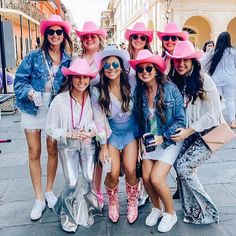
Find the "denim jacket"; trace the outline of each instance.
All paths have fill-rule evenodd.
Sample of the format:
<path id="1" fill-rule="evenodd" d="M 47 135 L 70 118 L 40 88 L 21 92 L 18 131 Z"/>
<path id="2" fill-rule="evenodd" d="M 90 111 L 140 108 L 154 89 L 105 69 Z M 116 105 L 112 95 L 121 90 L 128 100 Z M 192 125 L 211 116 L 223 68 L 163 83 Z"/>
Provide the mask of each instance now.
<path id="1" fill-rule="evenodd" d="M 28 97 L 28 93 L 32 90 L 43 92 L 45 88 L 46 81 L 48 80 L 49 73 L 46 65 L 44 61 L 43 51 L 40 49 L 29 52 L 29 54 L 25 56 L 16 73 L 14 84 L 14 89 L 16 97 L 16 104 L 19 109 L 24 112 L 32 115 L 36 115 L 38 111 L 38 107 L 35 106 L 33 101 L 30 101 Z M 62 66 L 69 67 L 70 62 L 71 60 L 69 56 L 63 51 L 61 63 L 54 79 L 53 84 L 53 91 L 56 95 L 59 91 L 60 87 L 65 80 L 65 78 L 61 71 Z M 53 66 L 50 58 L 46 57 L 49 67 Z"/>
<path id="2" fill-rule="evenodd" d="M 156 120 L 157 124 L 157 134 L 153 135 L 164 135 L 167 140 L 163 142 L 162 147 L 165 148 L 170 145 L 175 143 L 170 138 L 171 135 L 175 134 L 177 128 L 185 128 L 186 121 L 184 108 L 183 105 L 183 99 L 181 94 L 176 86 L 171 82 L 167 81 L 164 86 L 164 101 L 166 109 L 164 111 L 164 115 L 167 123 L 162 123 L 160 116 L 157 109 L 155 111 Z M 143 97 L 143 103 L 144 125 L 144 130 L 139 129 L 139 137 L 146 133 L 151 131 L 151 126 L 149 116 L 150 118 L 151 114 L 149 110 L 148 101 L 145 91 L 145 88 L 143 87 L 142 95 Z M 136 99 L 137 93 L 135 93 L 135 101 L 134 110 L 136 115 L 138 115 L 136 108 L 137 108 Z M 154 100 L 155 105 L 158 100 L 159 96 L 159 92 L 158 90 Z"/>

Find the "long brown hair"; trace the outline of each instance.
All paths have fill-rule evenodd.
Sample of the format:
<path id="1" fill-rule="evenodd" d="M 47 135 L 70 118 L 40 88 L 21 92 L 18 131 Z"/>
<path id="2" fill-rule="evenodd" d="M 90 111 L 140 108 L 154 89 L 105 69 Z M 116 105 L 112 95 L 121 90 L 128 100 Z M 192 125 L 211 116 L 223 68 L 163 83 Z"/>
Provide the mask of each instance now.
<path id="1" fill-rule="evenodd" d="M 100 95 L 99 96 L 99 103 L 101 107 L 104 111 L 107 116 L 111 115 L 110 106 L 109 108 L 111 101 L 109 91 L 109 80 L 110 79 L 105 76 L 103 67 L 105 63 L 106 63 L 110 56 L 107 57 L 103 59 L 101 64 L 102 68 L 99 73 L 100 75 L 100 83 L 97 85 L 99 90 Z M 122 103 L 121 108 L 123 112 L 127 112 L 130 110 L 129 105 L 131 98 L 131 88 L 127 78 L 127 73 L 124 68 L 123 61 L 120 57 L 116 56 L 114 56 L 118 58 L 121 67 L 120 82 L 120 90 L 122 98 Z"/>
<path id="2" fill-rule="evenodd" d="M 159 94 L 158 99 L 155 105 L 154 105 L 158 112 L 158 116 L 159 115 L 162 122 L 162 123 L 166 123 L 166 118 L 164 114 L 164 112 L 166 109 L 166 107 L 164 101 L 164 86 L 167 81 L 168 81 L 168 77 L 162 72 L 161 72 L 155 64 L 153 64 L 156 70 L 155 78 L 157 82 L 158 86 L 158 90 Z M 142 130 L 145 126 L 144 112 L 143 111 L 143 93 L 145 92 L 146 88 L 146 87 L 145 83 L 138 78 L 138 73 L 136 72 L 137 85 L 136 90 L 136 104 L 137 104 L 136 108 L 137 112 L 137 116 L 138 122 Z"/>

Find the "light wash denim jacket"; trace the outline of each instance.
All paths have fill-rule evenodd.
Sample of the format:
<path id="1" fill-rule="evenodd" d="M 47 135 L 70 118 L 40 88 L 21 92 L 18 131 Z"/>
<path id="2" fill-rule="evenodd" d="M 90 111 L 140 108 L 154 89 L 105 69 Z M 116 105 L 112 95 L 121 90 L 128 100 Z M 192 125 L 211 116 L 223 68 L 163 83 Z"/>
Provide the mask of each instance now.
<path id="1" fill-rule="evenodd" d="M 35 106 L 33 101 L 30 101 L 28 97 L 28 93 L 32 90 L 43 92 L 44 91 L 46 82 L 48 78 L 49 73 L 46 65 L 44 61 L 43 53 L 41 49 L 40 49 L 29 52 L 29 54 L 25 56 L 16 73 L 14 84 L 14 89 L 16 97 L 16 104 L 19 109 L 24 112 L 32 115 L 36 115 L 38 111 L 38 107 Z M 53 84 L 54 94 L 58 94 L 60 87 L 65 80 L 65 78 L 61 71 L 62 66 L 69 67 L 70 62 L 71 60 L 69 56 L 63 51 L 61 63 L 54 79 Z M 49 67 L 53 66 L 50 58 L 46 57 Z"/>
<path id="2" fill-rule="evenodd" d="M 172 144 L 176 144 L 170 139 L 170 135 L 175 134 L 177 128 L 185 128 L 186 123 L 186 119 L 183 104 L 183 99 L 181 94 L 176 86 L 171 82 L 167 81 L 164 86 L 164 101 L 166 108 L 164 112 L 166 123 L 162 123 L 160 116 L 158 114 L 158 110 L 155 110 L 155 114 L 157 123 L 157 134 L 153 135 L 162 135 L 166 137 L 166 139 L 161 146 L 164 148 Z M 143 102 L 144 124 L 144 130 L 139 129 L 139 137 L 146 133 L 151 131 L 151 126 L 149 116 L 150 118 L 151 114 L 149 110 L 148 101 L 144 86 L 142 93 L 143 98 Z M 135 98 L 134 109 L 136 116 L 137 114 L 136 106 L 137 108 L 136 99 L 137 93 L 135 93 Z M 159 97 L 159 93 L 158 90 L 155 97 L 154 101 L 155 105 Z"/>

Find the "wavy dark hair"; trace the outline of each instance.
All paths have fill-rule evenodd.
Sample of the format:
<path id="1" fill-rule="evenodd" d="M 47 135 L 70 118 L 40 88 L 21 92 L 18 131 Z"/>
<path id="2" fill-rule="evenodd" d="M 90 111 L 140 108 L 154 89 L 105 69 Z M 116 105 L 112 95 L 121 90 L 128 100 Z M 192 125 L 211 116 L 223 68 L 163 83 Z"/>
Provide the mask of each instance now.
<path id="1" fill-rule="evenodd" d="M 127 51 L 129 52 L 130 56 L 131 59 L 135 59 L 133 54 L 134 50 L 133 46 L 132 45 L 132 34 L 129 39 L 128 47 Z M 151 45 L 150 44 L 149 39 L 146 35 L 146 43 L 143 49 L 147 49 L 152 53 Z"/>
<path id="2" fill-rule="evenodd" d="M 226 48 L 230 48 L 232 47 L 231 42 L 231 37 L 229 33 L 227 32 L 222 32 L 218 37 L 216 43 L 215 50 L 214 48 L 214 53 L 211 60 L 210 65 L 209 72 L 208 70 L 209 75 L 213 75 L 218 64 L 221 60 L 224 52 Z"/>
<path id="3" fill-rule="evenodd" d="M 98 101 L 102 109 L 105 113 L 107 116 L 111 115 L 111 112 L 109 107 L 111 102 L 110 96 L 109 93 L 109 83 L 110 79 L 105 76 L 103 67 L 105 63 L 106 63 L 110 56 L 107 57 L 103 59 L 101 64 L 102 68 L 99 73 L 100 77 L 100 82 L 97 86 L 100 94 L 99 96 L 99 100 Z M 121 107 L 123 112 L 128 112 L 130 109 L 129 105 L 131 98 L 131 88 L 127 78 L 127 72 L 124 67 L 123 62 L 121 58 L 117 56 L 115 56 L 119 61 L 122 71 L 121 69 L 120 80 L 120 90 L 122 98 L 122 103 Z"/>
<path id="4" fill-rule="evenodd" d="M 70 37 L 65 31 L 62 26 L 63 34 L 64 38 L 60 46 L 61 53 L 62 52 L 66 51 L 71 57 L 73 50 L 73 45 L 72 41 Z M 44 37 L 41 47 L 42 50 L 45 51 L 46 55 L 52 60 L 52 59 L 49 54 L 49 49 L 51 44 L 50 43 L 48 40 L 48 29 L 52 26 L 50 26 L 45 30 Z"/>
<path id="5" fill-rule="evenodd" d="M 159 117 L 160 116 L 162 123 L 166 123 L 166 120 L 164 112 L 166 109 L 166 107 L 164 101 L 164 86 L 167 81 L 169 81 L 168 77 L 158 69 L 158 68 L 154 63 L 153 65 L 156 70 L 155 78 L 157 82 L 158 86 L 158 88 L 159 96 L 157 101 L 154 105 L 158 112 Z M 143 109 L 143 95 L 146 89 L 146 87 L 145 83 L 138 78 L 138 74 L 136 70 L 137 87 L 136 88 L 136 102 L 135 100 L 136 106 L 135 110 L 136 108 L 137 113 L 136 113 L 139 126 L 140 126 L 141 130 L 144 130 L 145 124 L 144 114 Z"/>
<path id="6" fill-rule="evenodd" d="M 191 72 L 186 75 L 179 75 L 177 71 L 175 69 L 173 72 L 171 79 L 177 86 L 182 93 L 185 92 L 185 93 L 193 104 L 198 97 L 202 100 L 206 100 L 206 92 L 203 87 L 204 79 L 203 73 L 202 71 L 200 62 L 197 59 L 193 58 L 192 61 L 192 67 Z"/>

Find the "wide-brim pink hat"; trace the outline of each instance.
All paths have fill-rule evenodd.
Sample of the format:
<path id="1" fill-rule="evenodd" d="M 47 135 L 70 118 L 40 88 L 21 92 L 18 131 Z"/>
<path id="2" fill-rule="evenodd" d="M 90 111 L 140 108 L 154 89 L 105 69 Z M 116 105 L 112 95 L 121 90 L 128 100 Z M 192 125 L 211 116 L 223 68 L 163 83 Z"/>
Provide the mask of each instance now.
<path id="1" fill-rule="evenodd" d="M 69 35 L 71 30 L 71 26 L 72 27 L 70 22 L 68 21 L 63 21 L 63 20 L 60 15 L 52 15 L 47 19 L 42 19 L 40 22 L 40 32 L 44 35 L 47 28 L 51 26 L 57 25 L 62 27 L 65 32 Z"/>
<path id="2" fill-rule="evenodd" d="M 62 74 L 67 77 L 67 76 L 72 75 L 76 75 L 87 76 L 91 77 L 91 79 L 95 78 L 98 73 L 98 71 L 92 71 L 86 59 L 76 58 L 77 59 L 73 60 L 69 68 L 65 67 L 62 67 Z"/>
<path id="3" fill-rule="evenodd" d="M 162 57 L 161 56 L 152 54 L 148 49 L 143 49 L 145 50 L 140 50 L 137 56 L 137 59 L 129 61 L 131 67 L 132 67 L 135 71 L 138 64 L 147 63 L 151 63 L 157 65 L 161 72 L 164 72 L 166 68 L 166 64 Z"/>
<path id="4" fill-rule="evenodd" d="M 101 63 L 104 58 L 108 57 L 113 56 L 121 58 L 123 62 L 124 68 L 127 71 L 129 71 L 129 66 L 130 54 L 125 50 L 119 50 L 113 45 L 107 45 L 109 46 L 105 47 L 103 51 L 97 52 L 95 53 L 93 57 L 95 65 L 97 66 L 97 68 L 101 69 Z"/>
<path id="5" fill-rule="evenodd" d="M 177 41 L 176 45 L 173 51 L 173 54 L 166 52 L 167 56 L 174 59 L 190 59 L 194 58 L 198 59 L 202 57 L 204 53 L 203 50 L 196 50 L 193 45 L 190 41 Z"/>
<path id="6" fill-rule="evenodd" d="M 92 21 L 86 21 L 83 26 L 83 29 L 80 31 L 76 29 L 75 31 L 78 36 L 79 37 L 80 37 L 87 34 L 94 34 L 99 35 L 105 38 L 107 35 L 107 31 L 104 29 L 102 29 L 98 28 L 96 24 Z"/>
<path id="7" fill-rule="evenodd" d="M 153 39 L 153 32 L 152 30 L 148 30 L 145 25 L 145 24 L 141 22 L 137 22 L 132 29 L 126 29 L 125 34 L 125 36 L 124 34 L 126 40 L 129 40 L 130 36 L 134 34 L 139 34 L 144 35 L 148 37 L 148 41 L 151 42 Z"/>
<path id="8" fill-rule="evenodd" d="M 165 27 L 164 32 L 157 31 L 157 34 L 160 40 L 162 40 L 162 37 L 165 36 L 176 36 L 180 37 L 183 41 L 186 40 L 188 40 L 189 36 L 188 32 L 186 31 L 181 31 L 178 26 L 174 23 L 168 23 Z"/>

